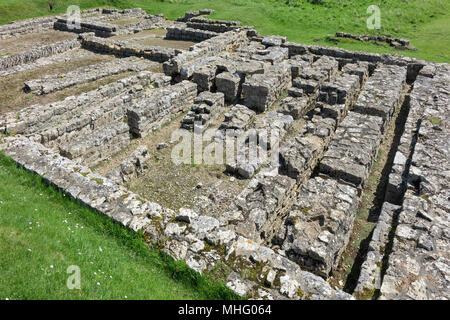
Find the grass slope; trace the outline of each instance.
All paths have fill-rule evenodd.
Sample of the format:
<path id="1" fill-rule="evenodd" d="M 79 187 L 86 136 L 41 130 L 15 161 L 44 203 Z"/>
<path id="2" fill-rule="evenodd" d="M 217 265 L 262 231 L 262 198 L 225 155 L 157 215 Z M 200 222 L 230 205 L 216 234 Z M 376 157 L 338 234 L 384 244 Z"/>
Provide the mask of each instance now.
<path id="1" fill-rule="evenodd" d="M 119 8 L 141 7 L 151 14 L 162 13 L 171 20 L 183 15 L 186 11 L 204 8 L 211 8 L 217 11 L 210 17 L 231 20 L 241 20 L 244 24 L 253 25 L 261 34 L 277 34 L 287 36 L 289 40 L 294 42 L 334 46 L 334 44 L 326 40 L 327 35 L 333 35 L 338 31 L 354 33 L 379 34 L 410 39 L 413 46 L 418 47 L 419 51 L 397 51 L 389 47 L 381 47 L 352 40 L 341 41 L 337 46 L 347 49 L 383 53 L 395 53 L 438 62 L 450 62 L 450 6 L 448 0 L 402 0 L 287 0 L 121 0 L 55 0 L 54 14 L 65 12 L 68 5 L 78 5 L 83 9 L 101 6 L 113 6 Z M 50 14 L 47 0 L 3 0 L 0 4 L 0 25 L 14 20 Z M 367 30 L 366 20 L 369 16 L 366 10 L 371 5 L 379 5 L 381 12 L 381 30 Z"/>
<path id="2" fill-rule="evenodd" d="M 237 297 L 221 283 L 213 281 L 211 275 L 201 276 L 188 268 L 184 263 L 176 263 L 168 256 L 148 248 L 143 241 L 141 236 L 123 227 L 109 218 L 80 205 L 41 181 L 40 177 L 17 167 L 13 161 L 0 154 L 0 234 L 0 299 L 174 299 L 232 299 Z M 71 265 L 78 265 L 81 271 L 81 290 L 69 290 L 65 284 L 69 275 L 66 269 Z"/>

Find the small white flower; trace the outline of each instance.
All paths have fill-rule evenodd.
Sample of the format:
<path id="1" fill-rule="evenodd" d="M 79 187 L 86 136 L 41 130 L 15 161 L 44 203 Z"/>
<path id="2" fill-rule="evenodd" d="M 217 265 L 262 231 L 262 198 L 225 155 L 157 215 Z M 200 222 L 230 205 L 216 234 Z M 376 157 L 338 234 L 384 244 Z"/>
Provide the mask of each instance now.
<path id="1" fill-rule="evenodd" d="M 9 298 L 5 298 L 5 300 L 9 300 Z"/>
<path id="2" fill-rule="evenodd" d="M 100 247 L 99 246 L 99 251 L 102 252 L 103 252 L 103 249 Z"/>
<path id="3" fill-rule="evenodd" d="M 52 265 L 50 265 L 50 268 L 53 269 L 55 267 Z"/>
<path id="4" fill-rule="evenodd" d="M 126 300 L 127 298 L 126 294 L 125 296 L 124 296 Z"/>
<path id="5" fill-rule="evenodd" d="M 26 249 L 29 251 L 27 252 L 31 252 L 31 249 L 30 248 Z"/>
<path id="6" fill-rule="evenodd" d="M 94 271 L 94 275 L 97 275 L 96 271 L 95 273 Z"/>
<path id="7" fill-rule="evenodd" d="M 111 280 L 112 278 L 111 274 L 110 276 L 109 276 Z"/>
<path id="8" fill-rule="evenodd" d="M 100 284 L 101 283 L 97 282 L 97 285 L 100 286 Z"/>

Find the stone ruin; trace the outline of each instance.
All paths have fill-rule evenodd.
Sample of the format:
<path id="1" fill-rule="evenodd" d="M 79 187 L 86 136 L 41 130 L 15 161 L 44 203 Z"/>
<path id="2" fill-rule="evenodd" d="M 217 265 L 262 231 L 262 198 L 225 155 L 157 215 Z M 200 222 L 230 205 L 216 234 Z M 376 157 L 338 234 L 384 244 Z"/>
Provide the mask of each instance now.
<path id="1" fill-rule="evenodd" d="M 42 176 L 45 180 L 79 201 L 136 231 L 142 231 L 146 240 L 201 273 L 219 264 L 228 267 L 227 286 L 241 296 L 258 299 L 450 299 L 449 128 L 450 66 L 400 56 L 375 54 L 289 42 L 283 36 L 260 36 L 257 31 L 238 22 L 209 19 L 212 10 L 193 11 L 175 21 L 166 20 L 162 15 L 150 15 L 140 9 L 93 9 L 83 11 L 79 30 L 70 27 L 65 16 L 32 19 L 0 26 L 0 43 L 32 33 L 37 36 L 50 30 L 74 37 L 44 45 L 37 43 L 25 50 L 0 58 L 0 74 L 13 77 L 27 71 L 81 57 L 111 56 L 113 60 L 74 68 L 65 72 L 48 74 L 24 82 L 24 94 L 47 95 L 115 76 L 124 75 L 97 87 L 56 101 L 16 107 L 15 111 L 0 114 L 1 150 L 21 166 Z M 276 167 L 265 158 L 250 163 L 228 162 L 221 167 L 231 181 L 243 185 L 238 193 L 229 197 L 198 185 L 205 210 L 194 204 L 192 208 L 169 208 L 145 199 L 127 187 L 149 170 L 152 153 L 143 142 L 157 140 L 159 149 L 169 148 L 172 142 L 158 140 L 158 132 L 174 120 L 178 128 L 191 133 L 198 124 L 200 129 L 217 128 L 216 142 L 224 141 L 228 128 L 244 136 L 256 129 L 278 129 L 279 151 L 271 140 L 257 131 L 257 141 L 269 146 L 269 155 L 280 157 Z M 387 144 L 386 133 L 395 120 L 400 123 L 395 142 L 389 147 L 394 158 L 385 171 L 385 195 L 354 290 L 345 293 L 328 282 L 338 266 L 349 242 L 362 197 L 381 146 Z M 95 169 L 110 161 L 112 165 L 102 176 Z M 247 152 L 250 142 L 244 139 L 238 152 Z"/>

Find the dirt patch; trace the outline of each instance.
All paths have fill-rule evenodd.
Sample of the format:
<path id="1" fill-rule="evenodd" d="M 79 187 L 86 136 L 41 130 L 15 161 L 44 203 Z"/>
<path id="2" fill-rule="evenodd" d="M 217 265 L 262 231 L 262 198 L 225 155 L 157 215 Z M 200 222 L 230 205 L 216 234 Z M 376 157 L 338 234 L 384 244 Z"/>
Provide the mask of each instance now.
<path id="1" fill-rule="evenodd" d="M 11 37 L 4 40 L 0 40 L 0 55 L 10 55 L 31 49 L 33 46 L 40 45 L 46 45 L 65 40 L 71 39 L 75 39 L 77 35 L 73 33 L 60 31 L 50 29 L 41 32 L 26 34 L 15 37 Z"/>
<path id="2" fill-rule="evenodd" d="M 113 55 L 105 55 L 91 53 L 83 57 L 74 59 L 67 62 L 56 63 L 13 74 L 0 78 L 0 114 L 8 112 L 20 110 L 28 106 L 35 104 L 45 104 L 61 100 L 72 95 L 78 95 L 84 92 L 96 89 L 101 86 L 135 74 L 135 72 L 127 72 L 116 75 L 106 77 L 96 81 L 74 86 L 69 88 L 45 95 L 37 95 L 30 93 L 25 93 L 23 90 L 25 81 L 40 78 L 46 75 L 68 72 L 77 68 L 108 61 L 116 59 Z M 155 64 L 155 68 L 148 69 L 151 71 L 158 72 L 162 71 L 160 64 Z"/>
<path id="3" fill-rule="evenodd" d="M 135 34 L 129 35 L 121 35 L 112 37 L 113 40 L 130 41 L 143 45 L 150 46 L 156 46 L 184 50 L 188 50 L 192 46 L 196 44 L 196 42 L 189 41 L 173 40 L 166 40 L 165 37 L 167 30 L 160 28 L 150 30 L 146 30 Z"/>

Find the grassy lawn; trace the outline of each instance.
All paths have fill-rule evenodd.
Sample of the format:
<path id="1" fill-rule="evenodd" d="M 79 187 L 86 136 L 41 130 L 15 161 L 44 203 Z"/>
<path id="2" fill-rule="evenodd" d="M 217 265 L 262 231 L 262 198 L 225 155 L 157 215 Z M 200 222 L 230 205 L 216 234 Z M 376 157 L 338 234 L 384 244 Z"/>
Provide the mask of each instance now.
<path id="1" fill-rule="evenodd" d="M 48 0 L 2 0 L 0 4 L 0 24 L 31 17 L 65 12 L 68 5 L 78 5 L 83 9 L 101 6 L 113 6 L 119 8 L 141 7 L 151 14 L 163 13 L 167 18 L 174 19 L 183 15 L 186 11 L 204 8 L 211 8 L 217 10 L 211 17 L 216 18 L 241 21 L 245 24 L 252 25 L 262 34 L 277 34 L 287 36 L 288 40 L 303 43 L 336 46 L 327 40 L 327 35 L 333 35 L 338 31 L 354 33 L 378 34 L 411 39 L 411 45 L 417 47 L 419 51 L 398 51 L 387 46 L 383 47 L 351 40 L 343 40 L 336 45 L 346 49 L 382 53 L 395 53 L 437 62 L 450 62 L 450 5 L 448 0 L 410 0 L 406 1 L 392 0 L 268 0 L 104 0 L 56 0 L 53 12 L 49 11 Z M 368 30 L 366 24 L 369 15 L 366 10 L 371 5 L 379 5 L 381 13 L 381 30 Z"/>
<path id="2" fill-rule="evenodd" d="M 182 263 L 176 263 L 168 256 L 148 248 L 138 235 L 102 215 L 84 207 L 42 182 L 40 177 L 17 167 L 13 161 L 0 154 L 0 236 L 0 299 L 187 299 L 232 299 L 237 297 L 221 283 L 213 281 L 211 275 L 200 276 Z M 69 276 L 66 269 L 73 264 L 80 268 L 81 289 L 68 290 L 66 283 Z"/>

